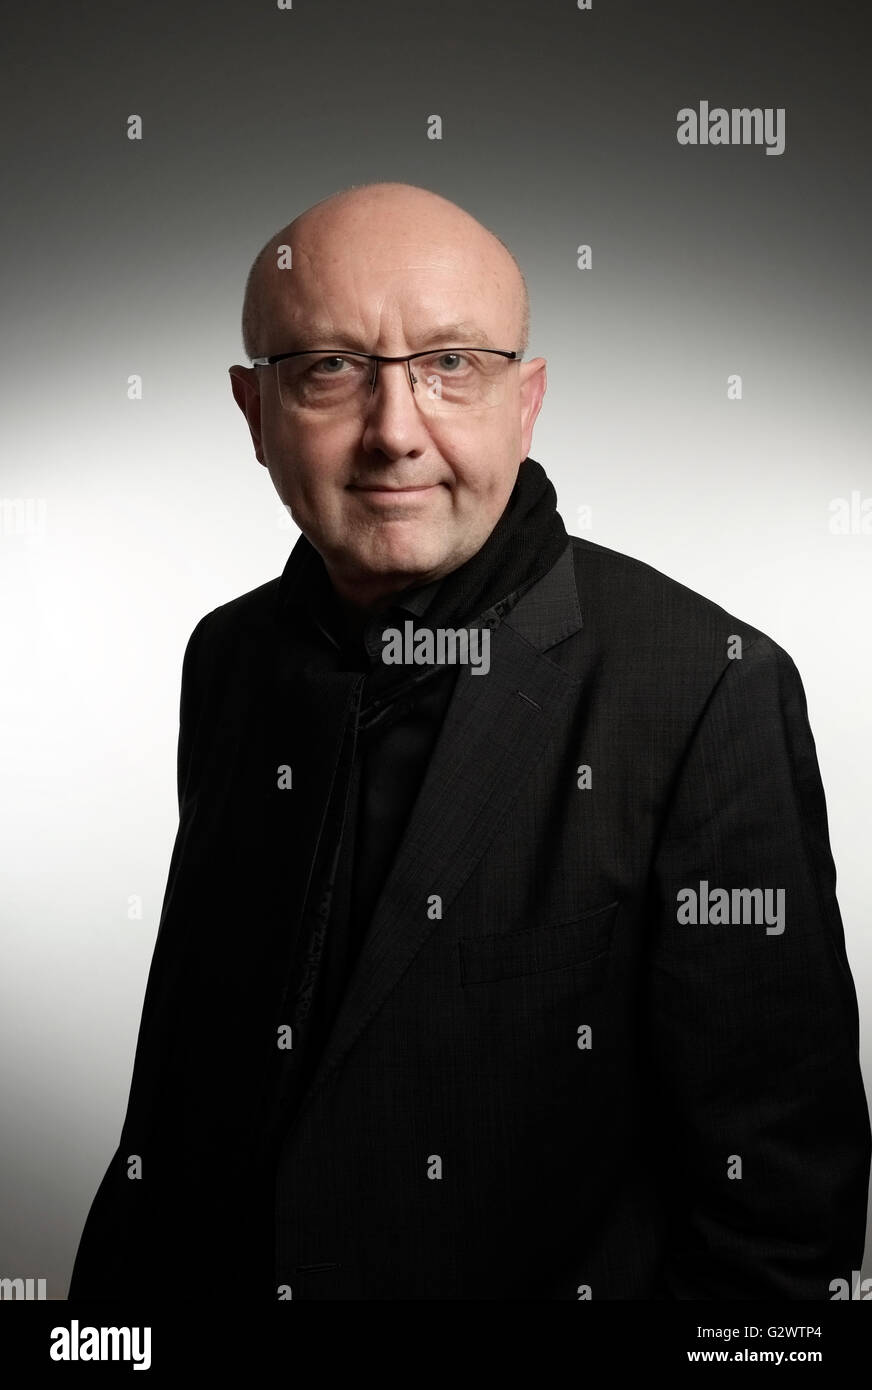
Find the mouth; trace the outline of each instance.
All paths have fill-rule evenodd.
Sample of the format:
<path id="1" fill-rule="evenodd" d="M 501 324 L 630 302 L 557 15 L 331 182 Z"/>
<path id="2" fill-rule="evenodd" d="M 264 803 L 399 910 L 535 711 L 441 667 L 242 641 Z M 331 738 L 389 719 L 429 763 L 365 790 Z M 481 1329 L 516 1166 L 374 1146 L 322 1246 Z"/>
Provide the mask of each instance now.
<path id="1" fill-rule="evenodd" d="M 375 499 L 408 497 L 412 498 L 421 496 L 436 489 L 440 484 L 398 488 L 394 487 L 380 487 L 368 485 L 353 486 L 352 490 L 363 492 Z"/>

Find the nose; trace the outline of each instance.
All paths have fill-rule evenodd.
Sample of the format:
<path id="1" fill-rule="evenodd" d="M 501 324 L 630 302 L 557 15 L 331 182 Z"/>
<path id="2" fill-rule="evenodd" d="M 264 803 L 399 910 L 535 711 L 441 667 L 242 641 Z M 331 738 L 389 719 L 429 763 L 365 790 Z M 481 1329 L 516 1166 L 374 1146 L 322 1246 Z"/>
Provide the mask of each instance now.
<path id="1" fill-rule="evenodd" d="M 424 419 L 418 408 L 410 380 L 409 369 L 414 373 L 415 364 L 407 362 L 374 363 L 376 371 L 374 387 L 364 406 L 365 425 L 363 437 L 364 447 L 369 451 L 378 451 L 393 457 L 419 452 L 426 447 L 428 436 Z M 415 389 L 422 389 L 419 381 Z"/>

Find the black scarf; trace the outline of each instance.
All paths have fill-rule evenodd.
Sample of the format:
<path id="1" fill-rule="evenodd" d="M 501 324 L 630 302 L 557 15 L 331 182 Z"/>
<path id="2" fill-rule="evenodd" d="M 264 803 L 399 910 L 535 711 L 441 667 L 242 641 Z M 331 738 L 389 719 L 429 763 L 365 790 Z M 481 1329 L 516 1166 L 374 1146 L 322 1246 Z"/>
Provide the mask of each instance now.
<path id="1" fill-rule="evenodd" d="M 557 509 L 556 493 L 542 466 L 528 456 L 520 465 L 515 485 L 501 517 L 480 550 L 443 579 L 435 596 L 426 611 L 427 627 L 458 626 L 475 622 L 509 594 L 518 598 L 551 568 L 567 545 L 567 532 Z"/>

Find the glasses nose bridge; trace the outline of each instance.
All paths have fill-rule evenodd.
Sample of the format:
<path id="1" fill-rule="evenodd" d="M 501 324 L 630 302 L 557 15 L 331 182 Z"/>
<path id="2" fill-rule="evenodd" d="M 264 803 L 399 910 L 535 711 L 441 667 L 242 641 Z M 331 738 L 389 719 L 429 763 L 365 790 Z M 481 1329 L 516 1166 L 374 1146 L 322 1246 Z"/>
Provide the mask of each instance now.
<path id="1" fill-rule="evenodd" d="M 370 386 L 370 397 L 374 394 L 376 388 L 380 366 L 384 363 L 393 366 L 405 366 L 406 374 L 413 397 L 415 393 L 415 378 L 412 371 L 412 362 L 410 358 L 404 357 L 398 358 L 372 355 L 372 372 Z"/>

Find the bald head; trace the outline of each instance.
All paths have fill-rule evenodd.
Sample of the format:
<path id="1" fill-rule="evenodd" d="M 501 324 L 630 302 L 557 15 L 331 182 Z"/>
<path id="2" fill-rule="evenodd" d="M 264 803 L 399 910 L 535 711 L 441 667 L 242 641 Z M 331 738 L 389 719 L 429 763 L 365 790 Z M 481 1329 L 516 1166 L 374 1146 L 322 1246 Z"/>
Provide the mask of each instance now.
<path id="1" fill-rule="evenodd" d="M 439 313 L 440 286 L 452 282 L 456 293 L 458 272 L 464 275 L 469 297 L 494 307 L 506 340 L 492 344 L 501 348 L 526 350 L 529 331 L 529 297 L 520 265 L 503 241 L 459 206 L 429 190 L 410 184 L 382 182 L 345 189 L 313 205 L 271 237 L 254 260 L 246 283 L 242 321 L 243 348 L 249 358 L 287 349 L 288 333 L 294 324 L 306 328 L 315 318 L 321 327 L 346 336 L 349 326 L 319 293 L 324 286 L 343 279 L 354 300 L 362 296 L 359 266 L 367 267 L 366 290 L 388 301 L 396 267 L 415 265 L 420 272 L 432 268 L 432 322 L 439 325 L 445 316 Z M 280 266 L 279 247 L 292 247 L 293 269 Z M 449 320 L 477 319 L 474 314 L 448 314 Z M 413 319 L 416 308 L 426 313 L 426 302 L 412 307 Z M 368 321 L 372 322 L 372 304 L 360 308 L 369 310 Z M 346 345 L 324 341 L 317 345 L 332 346 Z"/>

